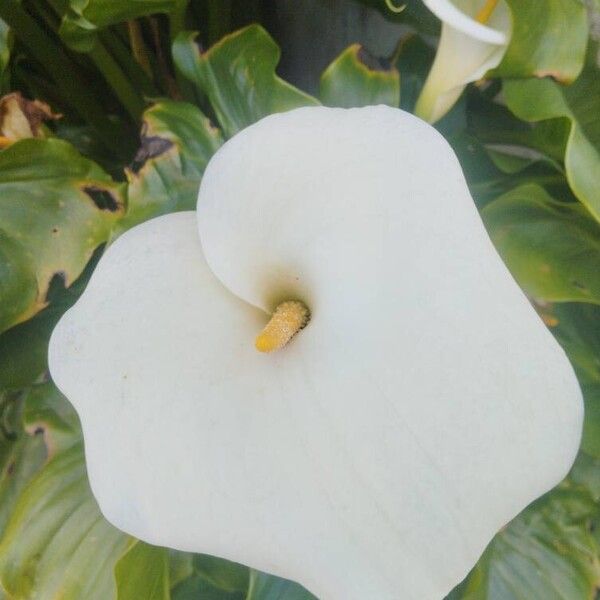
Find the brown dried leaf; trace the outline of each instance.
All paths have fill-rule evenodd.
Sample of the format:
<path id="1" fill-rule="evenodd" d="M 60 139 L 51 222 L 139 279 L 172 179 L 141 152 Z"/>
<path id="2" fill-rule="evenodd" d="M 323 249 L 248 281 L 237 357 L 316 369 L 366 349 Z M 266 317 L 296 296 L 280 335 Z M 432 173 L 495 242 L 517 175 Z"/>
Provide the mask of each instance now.
<path id="1" fill-rule="evenodd" d="M 53 113 L 49 105 L 39 100 L 29 100 L 23 97 L 20 92 L 14 92 L 0 98 L 0 135 L 4 138 L 3 145 L 7 145 L 17 140 L 35 137 L 43 137 L 41 133 L 41 126 L 44 121 L 58 119 L 63 115 Z"/>

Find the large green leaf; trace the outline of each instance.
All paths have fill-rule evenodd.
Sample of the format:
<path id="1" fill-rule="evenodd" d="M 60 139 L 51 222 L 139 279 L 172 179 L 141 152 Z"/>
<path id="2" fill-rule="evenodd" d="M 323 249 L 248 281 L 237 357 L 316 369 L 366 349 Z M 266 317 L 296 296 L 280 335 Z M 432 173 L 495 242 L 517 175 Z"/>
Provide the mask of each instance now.
<path id="1" fill-rule="evenodd" d="M 80 275 L 98 245 L 106 241 L 114 224 L 122 214 L 125 202 L 123 186 L 114 182 L 100 167 L 79 155 L 69 144 L 60 140 L 27 139 L 16 143 L 0 153 L 0 332 L 29 318 L 46 306 L 51 283 L 60 282 L 67 287 Z"/>
<path id="2" fill-rule="evenodd" d="M 280 56 L 280 50 L 268 33 L 260 25 L 252 25 L 226 36 L 204 53 L 196 42 L 197 33 L 184 31 L 176 38 L 173 48 L 174 60 L 180 72 L 208 97 L 224 132 L 229 137 L 247 126 L 272 113 L 282 112 L 301 106 L 318 104 L 317 100 L 279 78 L 275 72 Z"/>
<path id="3" fill-rule="evenodd" d="M 172 600 L 249 600 L 317 600 L 314 596 L 297 583 L 256 571 L 235 563 L 204 555 L 196 555 L 193 560 L 193 574 L 175 587 L 172 596 Z"/>
<path id="4" fill-rule="evenodd" d="M 596 380 L 581 379 L 580 383 L 585 403 L 585 417 L 583 429 L 581 446 L 582 450 L 594 457 L 600 458 L 600 381 Z"/>
<path id="5" fill-rule="evenodd" d="M 600 221 L 600 118 L 600 70 L 596 59 L 598 48 L 597 44 L 590 43 L 585 69 L 575 83 L 569 86 L 563 86 L 549 79 L 508 80 L 504 84 L 504 93 L 507 104 L 517 117 L 527 121 L 537 121 L 560 118 L 567 119 L 571 126 L 564 159 L 568 181 L 574 193 L 595 217 Z"/>
<path id="6" fill-rule="evenodd" d="M 555 490 L 530 506 L 496 536 L 466 581 L 449 596 L 448 600 L 571 600 L 593 598 L 600 583 L 600 573 L 599 548 L 593 532 L 600 514 L 600 508 L 585 490 L 573 488 Z"/>
<path id="7" fill-rule="evenodd" d="M 190 577 L 194 572 L 192 563 L 194 554 L 186 552 L 169 549 L 169 577 L 171 586 L 173 587 Z"/>
<path id="8" fill-rule="evenodd" d="M 530 296 L 548 301 L 584 301 L 600 304 L 600 225 L 577 203 L 562 203 L 555 200 L 540 186 L 533 184 L 524 184 L 489 203 L 481 212 L 492 240 L 505 262 L 520 285 Z"/>
<path id="9" fill-rule="evenodd" d="M 317 600 L 315 596 L 310 593 L 297 583 L 276 577 L 257 571 L 251 571 L 250 578 L 250 583 L 247 595 L 245 600 Z"/>
<path id="10" fill-rule="evenodd" d="M 127 171 L 129 183 L 127 213 L 118 227 L 121 231 L 149 218 L 174 211 L 195 209 L 199 183 L 209 159 L 222 143 L 221 134 L 195 106 L 186 103 L 163 100 L 155 104 L 144 113 L 144 121 L 141 138 L 141 146 L 132 164 Z"/>
<path id="11" fill-rule="evenodd" d="M 555 335 L 571 361 L 576 371 L 584 395 L 585 405 L 585 418 L 583 430 L 582 449 L 587 453 L 600 459 L 600 307 L 595 305 L 579 303 L 566 304 L 552 306 L 547 320 L 551 326 L 551 330 Z"/>
<path id="12" fill-rule="evenodd" d="M 529 154 L 557 164 L 563 162 L 569 131 L 568 124 L 563 120 L 556 119 L 540 121 L 535 123 L 524 122 L 518 118 L 499 100 L 500 82 L 481 92 L 477 87 L 471 87 L 468 92 L 469 102 L 469 128 L 481 142 L 490 145 L 511 147 Z"/>
<path id="13" fill-rule="evenodd" d="M 594 499 L 596 503 L 600 502 L 600 458 L 592 456 L 581 450 L 569 475 L 569 478 L 575 485 L 586 488 L 590 494 Z M 599 534 L 595 531 L 596 537 L 600 544 Z"/>
<path id="14" fill-rule="evenodd" d="M 47 353 L 49 340 L 54 327 L 62 315 L 77 299 L 85 288 L 100 254 L 99 249 L 93 258 L 88 263 L 83 273 L 71 287 L 60 290 L 52 296 L 50 304 L 31 319 L 12 328 L 0 335 L 0 390 L 17 390 L 30 386 L 38 381 L 46 374 L 48 367 Z"/>
<path id="15" fill-rule="evenodd" d="M 171 600 L 245 600 L 246 597 L 244 593 L 236 592 L 232 592 L 216 587 L 198 574 L 195 573 L 183 581 L 178 583 L 171 591 Z"/>
<path id="16" fill-rule="evenodd" d="M 405 110 L 413 112 L 417 100 L 435 56 L 435 51 L 420 35 L 411 32 L 401 38 L 394 56 L 394 64 L 401 75 L 400 82 L 400 106 Z"/>
<path id="17" fill-rule="evenodd" d="M 554 197 L 565 199 L 574 199 L 567 183 L 562 162 L 568 133 L 560 120 L 544 121 L 532 124 L 521 121 L 504 106 L 498 93 L 501 88 L 501 82 L 497 81 L 485 88 L 471 86 L 467 91 L 468 121 L 467 130 L 448 139 L 457 153 L 471 190 L 478 205 L 482 207 L 490 201 L 524 183 L 536 183 L 543 186 Z"/>
<path id="18" fill-rule="evenodd" d="M 59 597 L 65 600 L 106 600 L 114 597 L 114 581 L 111 567 L 131 543 L 130 539 L 110 525 L 104 520 L 89 490 L 83 458 L 83 446 L 79 443 L 56 455 L 28 486 L 19 499 L 0 545 L 0 582 L 9 595 L 17 600 L 35 598 L 47 600 Z"/>
<path id="19" fill-rule="evenodd" d="M 591 304 L 581 303 L 566 303 L 552 306 L 549 314 L 551 329 L 566 352 L 575 368 L 580 379 L 600 382 L 600 307 Z"/>
<path id="20" fill-rule="evenodd" d="M 117 23 L 157 13 L 167 13 L 177 6 L 177 0 L 137 0 L 133 1 L 121 0 L 66 0 L 67 6 L 60 29 L 60 34 L 64 41 L 72 48 L 84 53 L 92 49 L 96 40 L 95 36 L 99 30 Z"/>
<path id="21" fill-rule="evenodd" d="M 4 462 L 0 474 L 0 536 L 2 535 L 8 522 L 11 517 L 13 509 L 25 487 L 43 464 L 46 456 L 46 450 L 42 436 L 31 436 L 24 434 L 14 441 L 2 440 Z"/>
<path id="22" fill-rule="evenodd" d="M 85 468 L 78 421 L 73 409 L 51 383 L 32 389 L 25 400 L 24 425 L 29 434 L 43 439 L 49 461 L 28 484 L 19 496 L 0 543 L 0 583 L 13 600 L 49 600 L 59 597 L 64 600 L 107 600 L 113 597 L 115 585 L 112 566 L 131 543 L 129 538 L 111 526 L 103 519 L 89 489 Z"/>
<path id="23" fill-rule="evenodd" d="M 190 555 L 190 573 L 173 588 L 172 600 L 196 600 L 200 598 L 204 600 L 245 600 L 249 582 L 249 569 L 245 566 L 222 559 L 206 555 Z"/>
<path id="24" fill-rule="evenodd" d="M 324 105 L 348 108 L 382 104 L 398 107 L 400 100 L 400 76 L 398 70 L 387 61 L 372 57 L 360 44 L 353 44 L 341 53 L 327 68 L 322 74 L 320 82 L 320 97 Z"/>
<path id="25" fill-rule="evenodd" d="M 138 541 L 127 552 L 116 565 L 115 570 L 117 589 L 117 600 L 170 600 L 169 583 L 169 574 L 168 551 L 164 548 L 149 545 Z"/>
<path id="26" fill-rule="evenodd" d="M 493 71 L 494 76 L 525 77 L 543 77 L 549 75 L 562 82 L 571 82 L 577 77 L 583 66 L 588 33 L 587 13 L 584 3 L 579 0 L 507 0 L 513 19 L 513 29 L 509 45 L 501 64 Z"/>
<path id="27" fill-rule="evenodd" d="M 0 416 L 1 420 L 0 443 L 0 540 L 15 504 L 25 486 L 46 460 L 47 452 L 43 437 L 39 435 L 30 436 L 25 433 L 22 425 L 23 399 L 24 394 L 17 392 L 1 392 L 0 397 Z"/>
<path id="28" fill-rule="evenodd" d="M 226 560 L 207 555 L 198 554 L 194 556 L 193 563 L 194 570 L 204 578 L 216 587 L 229 592 L 244 592 L 248 589 L 250 574 L 248 567 Z"/>

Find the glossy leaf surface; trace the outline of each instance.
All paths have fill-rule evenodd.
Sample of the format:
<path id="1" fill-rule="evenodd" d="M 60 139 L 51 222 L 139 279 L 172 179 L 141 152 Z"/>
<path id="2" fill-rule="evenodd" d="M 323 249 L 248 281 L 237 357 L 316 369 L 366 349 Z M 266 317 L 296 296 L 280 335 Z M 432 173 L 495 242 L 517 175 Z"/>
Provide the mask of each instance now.
<path id="1" fill-rule="evenodd" d="M 319 104 L 314 98 L 289 84 L 277 76 L 275 71 L 280 55 L 279 49 L 267 32 L 261 26 L 253 25 L 226 36 L 205 52 L 197 44 L 197 34 L 188 32 L 180 34 L 176 40 L 173 49 L 174 59 L 181 72 L 203 93 L 208 97 L 226 136 L 230 137 L 241 129 L 272 113 L 285 111 L 302 106 Z"/>
<path id="2" fill-rule="evenodd" d="M 533 297 L 548 301 L 582 301 L 600 304 L 600 226 L 581 205 L 570 203 L 562 203 L 553 199 L 540 186 L 529 184 L 514 189 L 487 205 L 481 213 L 493 242 L 522 288 Z"/>
<path id="3" fill-rule="evenodd" d="M 111 228 L 123 213 L 125 203 L 123 186 L 116 183 L 96 164 L 84 158 L 70 145 L 60 140 L 27 139 L 14 144 L 0 154 L 0 331 L 29 318 L 46 306 L 51 283 L 68 286 L 80 275 L 96 247 L 108 239 Z"/>
<path id="4" fill-rule="evenodd" d="M 396 67 L 385 61 L 372 57 L 360 44 L 354 44 L 345 50 L 322 74 L 320 85 L 320 98 L 326 106 L 335 106 L 347 108 L 381 104 L 398 107 L 400 100 L 400 76 Z"/>
<path id="5" fill-rule="evenodd" d="M 141 136 L 141 145 L 133 162 L 127 170 L 128 182 L 128 209 L 124 218 L 119 224 L 119 230 L 124 230 L 147 219 L 163 214 L 180 210 L 189 210 L 194 207 L 202 174 L 209 159 L 222 143 L 221 134 L 195 106 L 186 103 L 163 100 L 154 105 L 145 112 Z"/>
<path id="6" fill-rule="evenodd" d="M 588 25 L 586 9 L 583 3 L 575 0 L 506 0 L 512 12 L 513 26 L 511 40 L 503 60 L 494 72 L 495 76 L 524 77 L 540 77 L 551 76 L 562 82 L 572 82 L 579 74 L 583 65 L 588 33 Z"/>
<path id="7" fill-rule="evenodd" d="M 600 582 L 600 563 L 598 559 L 598 542 L 594 533 L 600 514 L 598 504 L 582 489 L 562 489 L 550 493 L 529 507 L 494 538 L 476 567 L 463 585 L 449 596 L 447 600 L 517 600 L 543 598 L 550 600 L 594 598 L 596 587 Z"/>
<path id="8" fill-rule="evenodd" d="M 597 117 L 600 112 L 600 68 L 597 62 L 597 44 L 590 43 L 586 67 L 578 79 L 571 86 L 563 86 L 549 79 L 539 79 L 511 80 L 504 83 L 504 91 L 508 107 L 521 119 L 534 122 L 551 119 L 565 119 L 571 125 L 564 159 L 568 181 L 574 193 L 595 217 L 600 221 L 600 121 Z"/>

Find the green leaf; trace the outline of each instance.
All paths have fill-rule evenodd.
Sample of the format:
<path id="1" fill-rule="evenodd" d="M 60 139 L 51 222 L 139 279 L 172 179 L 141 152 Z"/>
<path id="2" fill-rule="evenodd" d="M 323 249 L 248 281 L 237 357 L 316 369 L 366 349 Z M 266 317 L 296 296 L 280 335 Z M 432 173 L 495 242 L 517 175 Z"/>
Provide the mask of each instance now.
<path id="1" fill-rule="evenodd" d="M 167 549 L 154 546 L 138 541 L 127 552 L 116 564 L 115 573 L 117 588 L 117 600 L 170 600 L 169 585 L 169 572 L 168 553 Z"/>
<path id="2" fill-rule="evenodd" d="M 17 503 L 0 546 L 0 582 L 9 595 L 17 600 L 35 598 L 48 600 L 59 597 L 64 600 L 106 600 L 113 597 L 115 585 L 111 567 L 131 543 L 129 538 L 107 523 L 100 514 L 98 507 L 89 490 L 83 458 L 83 446 L 79 442 L 68 450 L 55 456 L 27 487 Z"/>
<path id="3" fill-rule="evenodd" d="M 495 537 L 466 581 L 447 598 L 454 600 L 563 600 L 595 598 L 596 587 L 600 584 L 600 563 L 598 559 L 599 547 L 592 532 L 599 516 L 599 507 L 585 490 L 573 489 L 557 489 L 537 501 L 524 511 Z"/>
<path id="4" fill-rule="evenodd" d="M 583 2 L 575 0 L 507 0 L 513 19 L 513 29 L 510 42 L 502 62 L 493 72 L 492 76 L 513 77 L 544 77 L 549 75 L 562 82 L 571 82 L 577 77 L 583 66 L 588 33 L 588 28 L 586 8 Z"/>
<path id="5" fill-rule="evenodd" d="M 585 403 L 585 416 L 582 440 L 582 449 L 587 453 L 596 458 L 600 458 L 600 307 L 595 305 L 578 303 L 551 306 L 547 320 L 551 326 L 552 331 L 567 354 L 575 369 L 582 389 Z"/>
<path id="6" fill-rule="evenodd" d="M 32 437 L 28 435 L 23 435 L 16 441 L 10 442 L 6 454 L 6 461 L 0 473 L 0 535 L 2 535 L 10 518 L 15 505 L 24 489 L 34 475 L 44 463 L 46 452 L 42 437 Z"/>
<path id="7" fill-rule="evenodd" d="M 33 387 L 27 391 L 23 411 L 23 424 L 25 432 L 32 436 L 42 436 L 46 447 L 47 458 L 51 459 L 55 454 L 66 451 L 80 441 L 81 436 L 78 416 L 72 406 L 50 381 Z"/>
<path id="8" fill-rule="evenodd" d="M 592 456 L 600 458 L 600 381 L 591 381 L 583 379 L 580 383 L 583 394 L 585 405 L 585 417 L 582 436 L 581 449 Z"/>
<path id="9" fill-rule="evenodd" d="M 31 435 L 44 440 L 49 460 L 22 491 L 15 505 L 0 544 L 0 584 L 13 600 L 37 599 L 50 600 L 59 597 L 63 600 L 107 600 L 114 597 L 115 589 L 113 566 L 131 543 L 130 539 L 103 520 L 89 487 L 83 458 L 83 447 L 77 418 L 72 407 L 51 383 L 34 388 L 26 397 L 23 417 L 25 428 Z"/>
<path id="10" fill-rule="evenodd" d="M 83 273 L 71 287 L 62 290 L 52 296 L 50 305 L 31 319 L 12 328 L 0 335 L 0 390 L 19 390 L 40 381 L 48 369 L 47 353 L 49 340 L 54 327 L 64 312 L 74 303 L 84 290 L 101 252 L 97 251 L 93 258 L 88 262 Z"/>
<path id="11" fill-rule="evenodd" d="M 68 8 L 65 13 L 59 31 L 60 35 L 67 45 L 80 52 L 88 52 L 95 46 L 97 31 L 112 25 L 140 17 L 160 13 L 168 13 L 177 7 L 177 0 L 137 0 L 133 1 L 113 0 L 67 0 Z"/>
<path id="12" fill-rule="evenodd" d="M 193 565 L 192 563 L 194 555 L 191 553 L 169 549 L 169 578 L 171 586 L 174 587 L 180 582 L 185 580 L 193 574 Z"/>
<path id="13" fill-rule="evenodd" d="M 468 91 L 469 115 L 469 130 L 482 142 L 486 144 L 503 145 L 537 153 L 541 158 L 555 164 L 562 163 L 564 157 L 569 131 L 568 123 L 563 119 L 557 119 L 541 121 L 534 123 L 525 122 L 519 119 L 500 101 L 501 97 L 498 93 L 501 88 L 501 82 L 497 82 L 483 91 L 474 86 L 470 87 Z"/>
<path id="14" fill-rule="evenodd" d="M 250 573 L 248 567 L 223 559 L 208 555 L 199 554 L 194 556 L 193 562 L 193 566 L 196 572 L 216 587 L 229 592 L 244 592 L 248 589 Z"/>
<path id="15" fill-rule="evenodd" d="M 195 209 L 199 184 L 205 168 L 210 158 L 223 142 L 220 131 L 214 127 L 198 108 L 190 104 L 163 99 L 144 112 L 144 121 L 141 138 L 141 146 L 132 164 L 127 171 L 129 183 L 127 213 L 118 226 L 118 230 L 124 230 L 149 218 L 175 211 Z"/>
<path id="16" fill-rule="evenodd" d="M 10 56 L 9 31 L 9 27 L 4 21 L 0 19 L 0 91 L 4 86 L 2 85 L 4 78 L 4 74 L 9 62 Z"/>
<path id="17" fill-rule="evenodd" d="M 600 459 L 589 455 L 581 450 L 569 476 L 569 478 L 575 485 L 586 488 L 597 504 L 600 500 Z M 599 539 L 597 533 L 595 538 Z"/>
<path id="18" fill-rule="evenodd" d="M 562 86 L 549 79 L 538 80 L 534 79 L 505 81 L 503 89 L 507 105 L 516 116 L 527 121 L 539 121 L 548 119 L 565 118 L 571 126 L 564 158 L 568 182 L 574 193 L 595 217 L 600 221 L 600 121 L 597 116 L 600 112 L 600 69 L 596 62 L 597 44 L 590 43 L 585 69 L 575 83 L 569 86 Z"/>
<path id="19" fill-rule="evenodd" d="M 245 600 L 317 600 L 317 598 L 298 584 L 294 582 L 253 570 L 250 575 L 250 583 L 247 595 Z"/>
<path id="20" fill-rule="evenodd" d="M 174 587 L 171 592 L 171 600 L 245 600 L 245 593 L 235 592 L 230 592 L 216 587 L 199 575 L 195 573 Z"/>
<path id="21" fill-rule="evenodd" d="M 501 82 L 497 81 L 483 89 L 472 85 L 467 91 L 468 122 L 467 131 L 448 138 L 458 156 L 470 188 L 479 207 L 522 184 L 535 183 L 541 185 L 553 196 L 567 200 L 574 199 L 566 180 L 562 162 L 567 135 L 563 121 L 553 120 L 532 124 L 524 122 L 515 117 L 500 101 Z"/>
<path id="22" fill-rule="evenodd" d="M 172 600 L 195 600 L 199 598 L 206 600 L 245 600 L 249 582 L 249 569 L 245 566 L 212 556 L 197 554 L 191 555 L 191 573 L 174 588 L 172 595 Z"/>
<path id="23" fill-rule="evenodd" d="M 435 50 L 425 42 L 422 37 L 414 33 L 409 33 L 400 40 L 394 58 L 394 64 L 401 75 L 400 82 L 400 107 L 410 112 L 414 111 L 415 105 L 435 56 Z"/>
<path id="24" fill-rule="evenodd" d="M 0 332 L 31 317 L 47 305 L 51 283 L 61 283 L 68 287 L 82 272 L 97 246 L 106 241 L 114 224 L 122 214 L 124 205 L 124 190 L 122 184 L 117 184 L 94 163 L 82 157 L 67 143 L 60 140 L 27 139 L 16 143 L 0 153 Z"/>
<path id="25" fill-rule="evenodd" d="M 486 149 L 488 155 L 498 169 L 504 173 L 510 175 L 514 175 L 520 173 L 531 166 L 540 163 L 544 163 L 552 169 L 562 174 L 562 170 L 559 164 L 540 153 L 522 147 L 502 144 L 487 144 Z"/>
<path id="26" fill-rule="evenodd" d="M 322 74 L 320 82 L 320 96 L 323 103 L 328 106 L 342 107 L 347 108 L 381 104 L 398 107 L 400 100 L 400 76 L 398 70 L 388 62 L 371 56 L 360 44 L 353 44 L 341 53 L 327 68 Z"/>
<path id="27" fill-rule="evenodd" d="M 530 296 L 547 301 L 582 301 L 600 304 L 600 226 L 579 204 L 557 202 L 541 187 L 534 184 L 526 184 L 516 188 L 486 205 L 481 214 L 494 244 L 519 284 Z"/>
<path id="28" fill-rule="evenodd" d="M 23 393 L 3 393 L 0 397 L 2 401 L 0 408 L 2 419 L 2 432 L 0 432 L 0 540 L 17 501 L 25 486 L 44 463 L 46 459 L 47 453 L 43 437 L 38 435 L 31 436 L 25 433 L 20 422 L 23 408 Z"/>
<path id="29" fill-rule="evenodd" d="M 591 304 L 579 303 L 565 303 L 551 306 L 550 314 L 552 331 L 567 354 L 575 368 L 580 379 L 600 382 L 600 307 Z"/>
<path id="30" fill-rule="evenodd" d="M 196 42 L 197 33 L 184 31 L 176 39 L 173 46 L 174 61 L 183 75 L 208 97 L 225 134 L 228 138 L 251 124 L 272 113 L 282 112 L 302 106 L 318 104 L 317 100 L 279 78 L 275 72 L 280 56 L 280 50 L 268 33 L 260 25 L 252 25 L 226 36 L 203 53 Z"/>

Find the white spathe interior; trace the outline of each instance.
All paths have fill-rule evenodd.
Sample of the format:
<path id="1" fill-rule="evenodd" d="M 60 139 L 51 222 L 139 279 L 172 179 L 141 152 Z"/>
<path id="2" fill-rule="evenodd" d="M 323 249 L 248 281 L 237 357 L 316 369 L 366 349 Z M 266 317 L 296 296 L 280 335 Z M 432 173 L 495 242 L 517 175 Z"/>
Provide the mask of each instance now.
<path id="1" fill-rule="evenodd" d="M 441 600 L 468 572 L 496 531 L 566 474 L 578 449 L 582 418 L 582 396 L 568 360 L 514 282 L 486 235 L 452 150 L 434 129 L 404 111 L 383 107 L 357 109 L 306 108 L 268 117 L 229 140 L 211 160 L 202 182 L 197 214 L 189 212 L 160 217 L 126 232 L 105 252 L 82 298 L 61 320 L 50 341 L 50 373 L 81 415 L 91 486 L 106 517 L 120 528 L 148 542 L 225 557 L 302 583 L 322 600 L 398 600 Z M 256 352 L 252 343 L 278 300 L 300 298 L 312 309 L 312 321 L 283 351 L 268 356 Z"/>
<path id="2" fill-rule="evenodd" d="M 435 14 L 438 19 L 458 31 L 468 36 L 489 44 L 504 45 L 508 43 L 508 37 L 504 29 L 504 16 L 508 10 L 504 0 L 500 0 L 491 15 L 487 25 L 476 21 L 474 17 L 485 4 L 485 0 L 422 0 L 428 9 Z"/>

